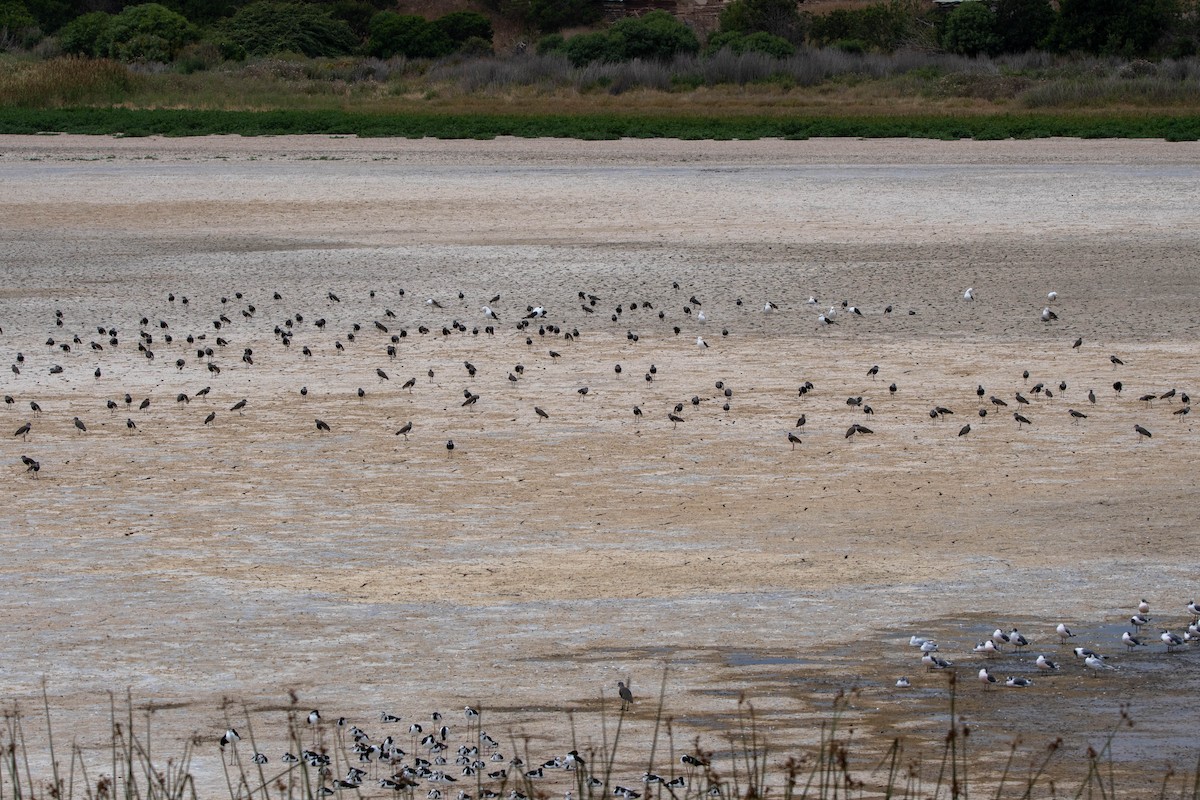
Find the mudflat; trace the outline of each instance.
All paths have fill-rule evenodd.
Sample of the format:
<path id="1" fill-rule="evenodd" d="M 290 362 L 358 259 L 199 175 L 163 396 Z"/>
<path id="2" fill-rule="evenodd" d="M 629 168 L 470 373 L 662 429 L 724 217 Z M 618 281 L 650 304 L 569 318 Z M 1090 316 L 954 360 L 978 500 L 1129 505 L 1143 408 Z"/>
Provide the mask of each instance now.
<path id="1" fill-rule="evenodd" d="M 1200 391 L 1200 228 L 1195 224 L 1200 145 L 1143 141 L 401 141 L 322 137 L 147 139 L 0 136 L 0 350 L 5 358 L 3 464 L 0 691 L 29 709 L 44 677 L 59 723 L 95 753 L 108 736 L 108 690 L 154 705 L 159 753 L 196 734 L 199 785 L 225 792 L 216 739 L 249 708 L 260 749 L 278 763 L 288 708 L 345 717 L 381 737 L 380 711 L 422 721 L 439 709 L 462 739 L 464 704 L 485 709 L 485 729 L 537 761 L 600 742 L 602 704 L 611 738 L 618 679 L 631 684 L 636 698 L 624 721 L 617 782 L 641 784 L 661 690 L 675 745 L 658 749 L 661 773 L 695 740 L 721 757 L 750 700 L 776 766 L 814 743 L 840 689 L 866 774 L 898 735 L 913 753 L 939 754 L 949 717 L 947 669 L 927 673 L 909 636 L 933 637 L 958 678 L 957 708 L 997 767 L 1016 736 L 1033 752 L 1062 736 L 1064 769 L 1078 767 L 1127 705 L 1137 724 L 1115 741 L 1121 768 L 1153 776 L 1194 763 L 1193 725 L 1178 703 L 1200 688 L 1192 646 L 1167 654 L 1159 629 L 1184 633 L 1197 583 L 1197 431 L 1182 396 Z M 1018 629 L 1031 643 L 989 658 L 971 650 L 996 629 Z M 1128 652 L 1119 639 L 1143 598 L 1151 608 L 1145 646 Z M 1091 675 L 1069 646 L 1105 652 L 1119 669 Z M 990 690 L 974 679 L 984 665 L 1001 681 Z M 1061 621 L 1078 635 L 1065 647 L 1053 631 Z M 1061 663 L 1061 671 L 1039 672 L 1037 653 Z M 1025 690 L 1002 686 L 1008 675 L 1033 679 Z"/>

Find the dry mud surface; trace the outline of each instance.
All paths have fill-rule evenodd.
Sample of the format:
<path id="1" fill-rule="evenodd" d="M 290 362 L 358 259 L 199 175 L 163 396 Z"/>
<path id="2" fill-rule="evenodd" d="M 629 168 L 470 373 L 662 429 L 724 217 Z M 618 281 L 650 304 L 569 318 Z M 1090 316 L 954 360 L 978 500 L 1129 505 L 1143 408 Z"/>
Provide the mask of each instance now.
<path id="1" fill-rule="evenodd" d="M 1017 735 L 1030 753 L 1063 736 L 1066 772 L 1075 774 L 1127 702 L 1137 725 L 1116 740 L 1120 764 L 1153 787 L 1167 764 L 1194 765 L 1197 653 L 1165 654 L 1158 627 L 1182 633 L 1197 584 L 1197 415 L 1179 416 L 1181 394 L 1200 392 L 1199 146 L 1156 142 L 734 142 L 406 141 L 321 138 L 116 139 L 61 136 L 0 138 L 0 352 L 21 371 L 4 375 L 0 589 L 0 691 L 29 709 L 44 675 L 63 734 L 94 750 L 106 739 L 109 689 L 158 705 L 156 751 L 167 754 L 198 732 L 197 779 L 210 796 L 226 793 L 215 738 L 249 706 L 259 747 L 278 765 L 289 697 L 382 735 L 381 710 L 420 720 L 441 709 L 461 739 L 463 705 L 481 705 L 493 736 L 525 738 L 533 762 L 570 750 L 571 709 L 580 750 L 600 742 L 600 696 L 613 715 L 616 680 L 631 681 L 638 700 L 624 723 L 616 781 L 640 786 L 662 673 L 676 747 L 726 750 L 741 694 L 753 702 L 775 765 L 815 742 L 838 689 L 857 689 L 846 704 L 865 778 L 896 734 L 935 764 L 949 713 L 946 674 L 924 672 L 908 636 L 935 636 L 962 681 L 957 700 L 982 761 L 994 766 Z M 1033 677 L 1028 690 L 979 687 L 971 647 L 997 627 L 1018 627 L 1034 644 L 993 660 L 992 673 Z M 1052 634 L 1062 620 L 1121 669 L 1092 676 Z M 1152 605 L 1151 646 L 1127 655 L 1118 638 L 1141 597 Z M 1034 674 L 1037 652 L 1064 663 L 1058 674 Z M 528 330 L 515 327 L 530 305 L 548 309 Z M 818 330 L 816 315 L 833 304 L 837 325 Z M 137 350 L 139 329 L 152 336 L 153 361 Z M 1013 421 L 1019 391 L 1032 427 Z M 1057 321 L 1040 320 L 1052 289 Z M 293 320 L 290 347 L 273 331 Z M 483 304 L 501 319 L 488 336 Z M 1009 407 L 977 399 L 977 384 Z M 854 422 L 875 432 L 844 438 Z M 860 395 L 874 415 L 845 403 Z M 585 314 L 579 292 L 599 298 Z"/>

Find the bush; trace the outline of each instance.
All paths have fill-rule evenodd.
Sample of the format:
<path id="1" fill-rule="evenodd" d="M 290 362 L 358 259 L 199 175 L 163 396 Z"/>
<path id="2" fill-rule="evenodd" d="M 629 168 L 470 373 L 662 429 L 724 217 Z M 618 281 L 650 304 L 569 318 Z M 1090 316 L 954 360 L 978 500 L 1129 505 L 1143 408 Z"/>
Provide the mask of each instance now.
<path id="1" fill-rule="evenodd" d="M 535 45 L 535 53 L 540 56 L 555 53 L 565 53 L 565 38 L 559 33 L 553 33 L 540 38 Z"/>
<path id="2" fill-rule="evenodd" d="M 76 55 L 97 56 L 107 52 L 112 15 L 99 11 L 85 14 L 76 18 L 62 27 L 59 32 L 59 43 L 64 53 Z"/>
<path id="3" fill-rule="evenodd" d="M 996 20 L 995 15 L 986 3 L 977 1 L 962 3 L 947 15 L 942 36 L 942 44 L 945 49 L 956 54 L 971 56 L 993 52 L 998 48 L 999 38 L 995 33 Z"/>
<path id="4" fill-rule="evenodd" d="M 840 9 L 812 19 L 809 32 L 811 41 L 819 46 L 838 46 L 839 41 L 851 40 L 869 50 L 890 53 L 919 42 L 931 28 L 929 16 L 933 14 L 926 5 L 912 0 L 890 0 L 854 10 Z"/>
<path id="5" fill-rule="evenodd" d="M 520 23 L 545 33 L 555 32 L 567 27 L 588 25 L 599 21 L 602 15 L 602 7 L 601 0 L 486 0 L 489 7 Z"/>
<path id="6" fill-rule="evenodd" d="M 382 58 L 388 58 L 398 55 L 414 58 L 434 58 L 448 55 L 456 49 L 455 44 L 443 29 L 422 17 L 414 15 L 403 15 L 390 11 L 381 11 L 372 18 L 368 49 L 371 55 Z"/>
<path id="7" fill-rule="evenodd" d="M 1063 52 L 1082 51 L 1090 53 L 1131 57 L 1152 53 L 1179 15 L 1175 0 L 1061 0 L 1059 14 L 1049 38 L 1050 45 Z"/>
<path id="8" fill-rule="evenodd" d="M 761 31 L 748 35 L 742 35 L 735 32 L 720 32 L 711 36 L 705 50 L 706 54 L 711 55 L 725 49 L 738 55 L 750 52 L 761 53 L 776 58 L 786 58 L 795 54 L 796 49 L 788 40 Z"/>
<path id="9" fill-rule="evenodd" d="M 69 0 L 24 0 L 24 6 L 36 20 L 39 27 L 44 31 L 50 33 L 56 32 L 79 12 Z"/>
<path id="10" fill-rule="evenodd" d="M 279 53 L 297 53 L 312 57 L 344 55 L 357 48 L 358 42 L 347 22 L 333 18 L 329 9 L 303 2 L 276 2 L 272 0 L 259 0 L 241 8 L 220 27 L 231 43 L 244 49 L 249 55 L 267 55 Z"/>
<path id="11" fill-rule="evenodd" d="M 440 28 L 454 44 L 458 50 L 470 39 L 481 39 L 489 43 L 489 50 L 493 37 L 493 28 L 490 20 L 480 13 L 467 11 L 450 12 L 432 23 Z"/>
<path id="12" fill-rule="evenodd" d="M 1026 52 L 1038 48 L 1050 33 L 1055 19 L 1055 12 L 1049 0 L 997 0 L 995 7 L 995 31 L 999 39 L 998 48 L 1000 52 L 1015 53 Z"/>
<path id="13" fill-rule="evenodd" d="M 21 0 L 0 0 L 0 32 L 5 32 L 11 35 L 37 26 L 37 21 Z"/>
<path id="14" fill-rule="evenodd" d="M 564 50 L 568 59 L 573 66 L 580 67 L 593 62 L 613 62 L 622 60 L 621 44 L 607 32 L 594 32 L 577 35 L 566 41 Z"/>
<path id="15" fill-rule="evenodd" d="M 720 32 L 725 33 L 734 32 L 746 35 L 762 32 L 796 43 L 802 42 L 805 34 L 805 23 L 798 11 L 796 0 L 734 0 L 721 11 L 719 18 Z"/>
<path id="16" fill-rule="evenodd" d="M 694 54 L 699 52 L 700 46 L 695 33 L 671 14 L 661 10 L 654 10 L 640 17 L 631 17 L 622 19 L 612 25 L 608 34 L 618 40 L 622 60 L 638 59 L 666 60 L 678 54 Z"/>
<path id="17" fill-rule="evenodd" d="M 128 7 L 112 18 L 107 29 L 107 43 L 108 55 L 123 61 L 170 62 L 184 46 L 198 38 L 198 30 L 186 18 L 158 3 L 148 3 Z"/>

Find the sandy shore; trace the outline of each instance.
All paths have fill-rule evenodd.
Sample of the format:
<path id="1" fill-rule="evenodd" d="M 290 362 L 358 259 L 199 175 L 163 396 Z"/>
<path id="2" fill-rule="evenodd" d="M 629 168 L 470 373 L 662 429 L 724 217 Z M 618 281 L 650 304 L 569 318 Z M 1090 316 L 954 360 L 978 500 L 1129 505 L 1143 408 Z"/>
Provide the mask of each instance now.
<path id="1" fill-rule="evenodd" d="M 946 678 L 922 671 L 908 636 L 935 635 L 966 680 L 981 666 L 969 648 L 996 628 L 1020 627 L 1036 651 L 997 658 L 992 672 L 1034 677 L 1034 688 L 986 693 L 970 680 L 959 703 L 985 750 L 1020 734 L 1033 750 L 1062 735 L 1074 760 L 1128 701 L 1138 722 L 1117 750 L 1132 770 L 1193 763 L 1189 722 L 1175 706 L 1198 688 L 1195 653 L 1125 652 L 1118 637 L 1143 596 L 1160 625 L 1182 633 L 1197 580 L 1196 430 L 1179 397 L 1200 390 L 1196 188 L 1200 183 L 1200 145 L 1126 141 L 466 142 L 285 138 L 126 139 L 0 136 L 0 350 L 20 371 L 4 378 L 8 434 L 29 421 L 29 439 L 6 434 L 7 503 L 0 514 L 3 696 L 29 700 L 45 675 L 53 701 L 90 748 L 105 736 L 108 689 L 162 704 L 163 747 L 199 732 L 201 783 L 225 791 L 214 742 L 226 725 L 223 698 L 247 702 L 272 761 L 286 749 L 281 720 L 292 690 L 302 707 L 372 723 L 383 709 L 411 719 L 482 704 L 495 731 L 529 736 L 534 759 L 565 753 L 572 708 L 581 740 L 599 741 L 598 699 L 629 679 L 640 697 L 626 731 L 633 759 L 655 728 L 650 699 L 667 670 L 665 701 L 680 749 L 695 736 L 719 749 L 741 693 L 753 701 L 781 759 L 819 736 L 817 723 L 839 689 L 857 687 L 849 711 L 868 752 L 901 733 L 932 749 L 946 726 Z M 1090 677 L 1052 633 L 1063 620 L 1123 669 Z M 1037 651 L 1066 663 L 1058 675 L 1034 674 Z M 545 306 L 548 316 L 518 331 L 528 306 Z M 816 316 L 833 304 L 838 324 L 819 330 Z M 139 329 L 152 337 L 153 361 L 137 350 Z M 40 461 L 37 480 L 23 470 L 22 454 Z M 875 433 L 844 437 L 855 422 Z"/>

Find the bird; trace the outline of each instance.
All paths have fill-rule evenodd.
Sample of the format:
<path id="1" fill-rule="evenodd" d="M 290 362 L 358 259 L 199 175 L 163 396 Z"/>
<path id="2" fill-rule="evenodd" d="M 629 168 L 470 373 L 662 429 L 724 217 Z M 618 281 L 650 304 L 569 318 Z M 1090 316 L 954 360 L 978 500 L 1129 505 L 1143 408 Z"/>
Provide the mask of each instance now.
<path id="1" fill-rule="evenodd" d="M 1084 662 L 1086 667 L 1095 671 L 1108 670 L 1116 670 L 1115 666 L 1105 663 L 1102 656 L 1093 654 L 1085 657 Z"/>
<path id="2" fill-rule="evenodd" d="M 455 450 L 455 442 L 451 439 L 447 441 L 445 446 L 448 452 Z"/>
<path id="3" fill-rule="evenodd" d="M 632 704 L 634 701 L 630 688 L 622 681 L 618 681 L 618 692 L 620 697 L 624 704 Z"/>
<path id="4" fill-rule="evenodd" d="M 806 423 L 806 415 L 802 414 L 797 420 L 795 426 L 797 428 L 803 427 Z"/>
<path id="5" fill-rule="evenodd" d="M 1039 655 L 1036 660 L 1035 663 L 1038 669 L 1045 671 L 1056 671 L 1060 669 L 1060 665 L 1057 663 L 1047 659 L 1044 655 Z"/>
<path id="6" fill-rule="evenodd" d="M 1072 345 L 1072 349 L 1078 349 L 1083 343 L 1082 337 L 1078 337 Z"/>
<path id="7" fill-rule="evenodd" d="M 21 458 L 22 463 L 26 466 L 26 473 L 32 472 L 35 479 L 37 478 L 40 471 L 40 463 L 34 459 L 27 456 L 22 455 Z"/>
<path id="8" fill-rule="evenodd" d="M 1139 601 L 1138 608 L 1138 613 L 1143 614 L 1149 614 L 1150 610 L 1150 606 L 1147 600 L 1143 598 Z"/>
<path id="9" fill-rule="evenodd" d="M 999 646 L 996 642 L 989 638 L 979 643 L 973 648 L 973 652 L 985 654 L 990 657 L 1001 651 Z"/>
<path id="10" fill-rule="evenodd" d="M 216 416 L 216 412 L 210 412 L 205 419 L 203 424 L 207 425 L 211 423 L 215 420 Z"/>
<path id="11" fill-rule="evenodd" d="M 896 681 L 895 686 L 898 688 L 910 688 L 912 684 L 908 677 L 901 677 Z"/>
<path id="12" fill-rule="evenodd" d="M 495 320 L 498 322 L 500 321 L 498 317 L 495 313 L 490 307 L 485 305 L 481 309 L 485 317 L 487 317 Z"/>
<path id="13" fill-rule="evenodd" d="M 534 406 L 534 410 L 537 415 L 540 419 L 548 419 L 549 417 L 548 413 L 538 406 Z"/>
<path id="14" fill-rule="evenodd" d="M 133 419 L 128 418 L 126 424 L 128 430 L 136 430 L 137 426 Z"/>
<path id="15" fill-rule="evenodd" d="M 318 431 L 322 431 L 329 432 L 331 427 L 325 422 L 318 418 L 314 420 Z"/>
<path id="16" fill-rule="evenodd" d="M 964 436 L 971 432 L 971 426 L 969 423 L 960 428 L 957 436 Z"/>
<path id="17" fill-rule="evenodd" d="M 1060 644 L 1064 644 L 1068 639 L 1077 636 L 1063 623 L 1059 623 L 1056 628 L 1056 632 L 1060 639 Z"/>
<path id="18" fill-rule="evenodd" d="M 1072 419 L 1072 423 L 1076 422 L 1080 419 L 1087 419 L 1088 415 L 1078 411 L 1074 409 L 1069 409 L 1068 412 Z"/>
<path id="19" fill-rule="evenodd" d="M 818 327 L 822 327 L 834 324 L 836 324 L 834 319 L 823 314 L 819 315 L 817 319 Z"/>
<path id="20" fill-rule="evenodd" d="M 685 419 L 673 413 L 668 413 L 668 419 L 673 422 L 673 429 L 676 428 L 678 423 L 687 421 Z"/>
<path id="21" fill-rule="evenodd" d="M 1026 647 L 1030 642 L 1014 627 L 1009 633 L 1009 642 L 1018 648 Z"/>
<path id="22" fill-rule="evenodd" d="M 230 747 L 234 752 L 236 749 L 236 744 L 241 738 L 237 731 L 230 727 L 222 736 L 219 741 L 220 749 L 224 752 L 225 748 Z M 231 759 L 235 757 L 231 754 Z"/>
<path id="23" fill-rule="evenodd" d="M 866 372 L 867 376 L 872 378 L 878 374 L 879 370 L 879 365 L 874 365 Z"/>
<path id="24" fill-rule="evenodd" d="M 77 417 L 73 418 L 74 427 L 81 432 L 86 432 L 87 430 L 86 425 Z"/>
<path id="25" fill-rule="evenodd" d="M 1172 652 L 1174 647 L 1179 647 L 1184 645 L 1184 639 L 1180 636 L 1166 629 L 1162 629 L 1160 639 L 1166 644 L 1167 652 Z"/>
<path id="26" fill-rule="evenodd" d="M 1134 636 L 1129 631 L 1124 631 L 1121 638 L 1123 643 L 1127 646 L 1128 650 L 1132 651 L 1135 647 L 1142 646 L 1146 646 L 1142 640 Z"/>
<path id="27" fill-rule="evenodd" d="M 1119 365 L 1124 365 L 1125 362 L 1119 358 L 1115 355 L 1110 355 L 1110 362 L 1113 364 L 1114 368 Z"/>
<path id="28" fill-rule="evenodd" d="M 1010 687 L 1025 688 L 1033 685 L 1033 681 L 1027 678 L 1010 676 L 1006 679 L 1005 684 Z"/>
<path id="29" fill-rule="evenodd" d="M 14 432 L 13 436 L 21 436 L 23 441 L 26 441 L 26 436 L 30 433 L 31 429 L 31 424 L 28 421 Z"/>
<path id="30" fill-rule="evenodd" d="M 971 301 L 975 300 L 975 296 L 973 287 L 967 289 L 963 294 L 963 299 L 966 301 Z"/>
<path id="31" fill-rule="evenodd" d="M 1032 424 L 1030 420 L 1019 413 L 1014 412 L 1013 417 L 1018 423 L 1019 429 L 1022 424 L 1026 424 L 1030 425 Z"/>
<path id="32" fill-rule="evenodd" d="M 247 399 L 242 399 L 233 405 L 230 409 L 230 411 L 238 411 L 239 413 L 246 407 L 247 403 Z"/>
<path id="33" fill-rule="evenodd" d="M 709 346 L 702 337 L 698 336 L 696 340 L 697 345 L 703 348 L 708 348 Z"/>
<path id="34" fill-rule="evenodd" d="M 1189 613 L 1197 617 L 1200 617 L 1200 606 L 1194 599 L 1188 602 L 1186 607 Z"/>
<path id="35" fill-rule="evenodd" d="M 1152 438 L 1152 433 L 1147 429 L 1139 424 L 1135 424 L 1134 429 L 1139 436 L 1139 437 Z"/>
<path id="36" fill-rule="evenodd" d="M 1140 631 L 1140 628 L 1149 624 L 1150 618 L 1141 614 L 1137 614 L 1129 618 L 1130 624 Z"/>
<path id="37" fill-rule="evenodd" d="M 788 441 L 792 444 L 792 449 L 794 452 L 796 444 L 801 444 L 802 440 L 792 432 L 788 432 L 787 437 Z"/>
<path id="38" fill-rule="evenodd" d="M 980 669 L 978 673 L 978 680 L 984 684 L 985 688 L 989 688 L 993 684 L 997 683 L 997 679 L 989 673 L 986 667 Z"/>
<path id="39" fill-rule="evenodd" d="M 382 380 L 386 381 L 390 380 L 388 375 L 382 368 L 377 368 L 376 371 L 377 376 Z"/>

